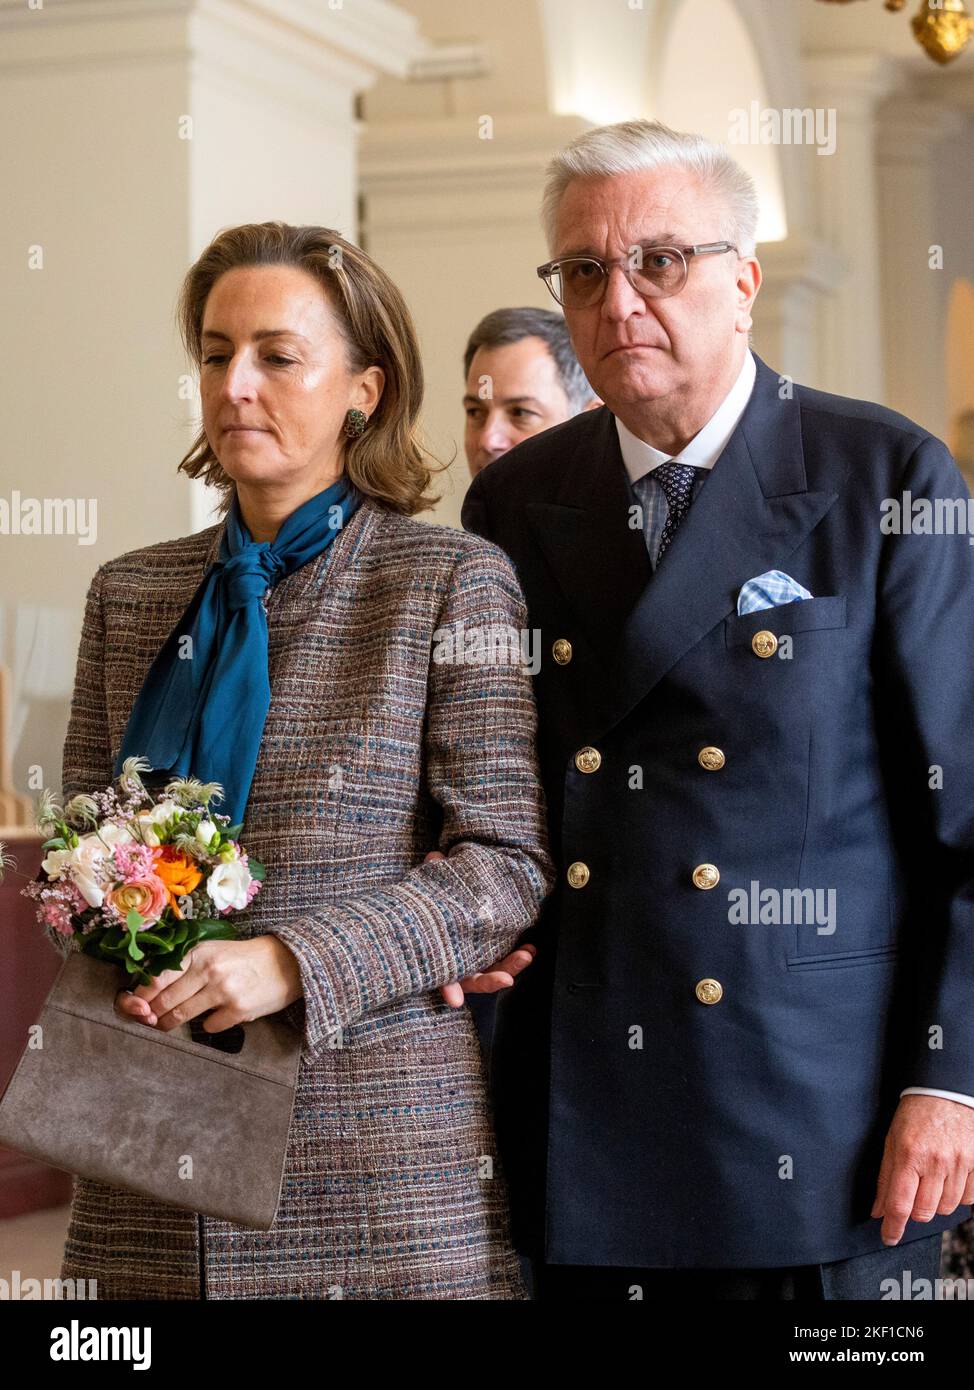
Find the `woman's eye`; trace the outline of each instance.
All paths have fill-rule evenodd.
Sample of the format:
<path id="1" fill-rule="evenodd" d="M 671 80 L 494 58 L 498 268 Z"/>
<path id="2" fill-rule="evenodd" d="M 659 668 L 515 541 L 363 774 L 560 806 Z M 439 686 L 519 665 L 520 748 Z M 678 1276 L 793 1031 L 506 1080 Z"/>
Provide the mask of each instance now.
<path id="1" fill-rule="evenodd" d="M 265 359 L 277 365 L 294 365 L 294 359 L 290 359 L 280 355 L 270 355 Z M 219 363 L 225 361 L 225 357 L 221 355 L 212 354 L 203 358 L 203 364 L 206 365 Z"/>

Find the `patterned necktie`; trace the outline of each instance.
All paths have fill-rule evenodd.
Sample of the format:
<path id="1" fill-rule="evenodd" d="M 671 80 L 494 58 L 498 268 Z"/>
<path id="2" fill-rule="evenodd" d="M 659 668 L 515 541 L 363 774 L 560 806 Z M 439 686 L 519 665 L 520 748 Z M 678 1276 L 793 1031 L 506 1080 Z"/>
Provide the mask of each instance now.
<path id="1" fill-rule="evenodd" d="M 694 466 L 674 461 L 669 461 L 652 470 L 651 477 L 656 480 L 666 497 L 668 514 L 662 530 L 656 561 L 658 566 L 689 509 L 692 501 L 694 483 L 697 471 Z"/>

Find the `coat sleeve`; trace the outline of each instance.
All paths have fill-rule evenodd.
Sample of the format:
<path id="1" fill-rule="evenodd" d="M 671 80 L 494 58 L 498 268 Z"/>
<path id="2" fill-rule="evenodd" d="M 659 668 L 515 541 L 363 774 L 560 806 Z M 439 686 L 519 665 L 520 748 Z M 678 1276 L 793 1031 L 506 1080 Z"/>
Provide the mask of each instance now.
<path id="1" fill-rule="evenodd" d="M 974 1025 L 970 1003 L 974 995 L 974 550 L 967 526 L 969 496 L 961 476 L 943 443 L 929 436 L 916 447 L 900 482 L 899 499 L 924 500 L 965 519 L 962 528 L 951 523 L 952 534 L 899 534 L 886 537 L 886 558 L 880 574 L 877 694 L 887 746 L 886 760 L 897 779 L 894 806 L 900 828 L 896 853 L 909 897 L 908 912 L 916 964 L 900 1085 L 974 1095 Z"/>
<path id="2" fill-rule="evenodd" d="M 112 782 L 113 772 L 109 741 L 105 687 L 105 631 L 102 605 L 103 565 L 96 572 L 89 586 L 85 605 L 68 726 L 62 753 L 62 798 L 65 802 L 78 793 L 102 790 Z M 67 937 L 45 927 L 45 933 L 59 954 L 66 956 L 69 950 Z"/>
<path id="3" fill-rule="evenodd" d="M 439 848 L 448 858 L 415 866 L 401 882 L 338 900 L 309 915 L 267 929 L 292 950 L 300 967 L 304 998 L 282 1012 L 303 1033 L 304 1046 L 312 1055 L 339 1029 L 389 1002 L 428 991 L 487 967 L 505 954 L 536 916 L 553 880 L 535 741 L 536 715 L 530 676 L 520 661 L 471 662 L 436 660 L 431 647 L 424 740 L 424 762 L 428 790 L 443 812 Z M 509 560 L 493 546 L 469 547 L 456 564 L 437 630 L 463 634 L 499 624 L 520 636 L 527 620 L 524 599 Z"/>

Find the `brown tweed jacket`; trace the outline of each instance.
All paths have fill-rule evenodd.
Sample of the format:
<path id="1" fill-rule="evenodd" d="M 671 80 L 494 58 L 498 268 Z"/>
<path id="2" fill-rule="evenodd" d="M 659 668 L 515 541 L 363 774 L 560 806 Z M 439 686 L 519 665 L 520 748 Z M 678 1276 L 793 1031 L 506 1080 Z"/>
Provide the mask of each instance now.
<path id="1" fill-rule="evenodd" d="M 240 921 L 249 935 L 275 933 L 298 958 L 305 997 L 284 1014 L 303 1034 L 303 1051 L 278 1216 L 270 1232 L 254 1231 L 77 1178 L 61 1277 L 97 1279 L 99 1298 L 223 1298 L 491 1299 L 524 1297 L 507 1232 L 506 1193 L 495 1150 L 479 1046 L 471 1014 L 442 1004 L 437 986 L 490 965 L 534 919 L 553 878 L 534 742 L 536 719 L 530 677 L 522 665 L 434 661 L 434 632 L 498 623 L 524 629 L 526 610 L 511 564 L 499 549 L 475 536 L 402 517 L 366 499 L 330 548 L 282 580 L 266 597 L 272 699 L 245 818 L 244 843 L 268 869 L 265 887 Z M 99 567 L 89 588 L 63 765 L 64 796 L 107 786 L 132 705 L 152 661 L 220 549 L 224 524 L 123 555 Z M 435 847 L 448 858 L 426 865 L 424 855 Z"/>

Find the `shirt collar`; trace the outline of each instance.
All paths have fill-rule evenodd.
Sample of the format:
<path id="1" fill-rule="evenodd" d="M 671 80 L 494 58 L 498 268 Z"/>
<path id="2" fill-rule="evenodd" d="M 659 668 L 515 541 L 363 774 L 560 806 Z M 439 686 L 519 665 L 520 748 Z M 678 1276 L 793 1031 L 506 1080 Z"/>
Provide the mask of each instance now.
<path id="1" fill-rule="evenodd" d="M 710 419 L 675 458 L 679 461 L 702 468 L 711 469 L 724 450 L 742 417 L 752 393 L 756 377 L 756 365 L 752 353 L 748 348 L 738 377 L 722 403 Z M 670 461 L 674 456 L 664 453 L 634 435 L 616 416 L 615 420 L 623 461 L 630 481 L 634 482 L 661 464 Z"/>

